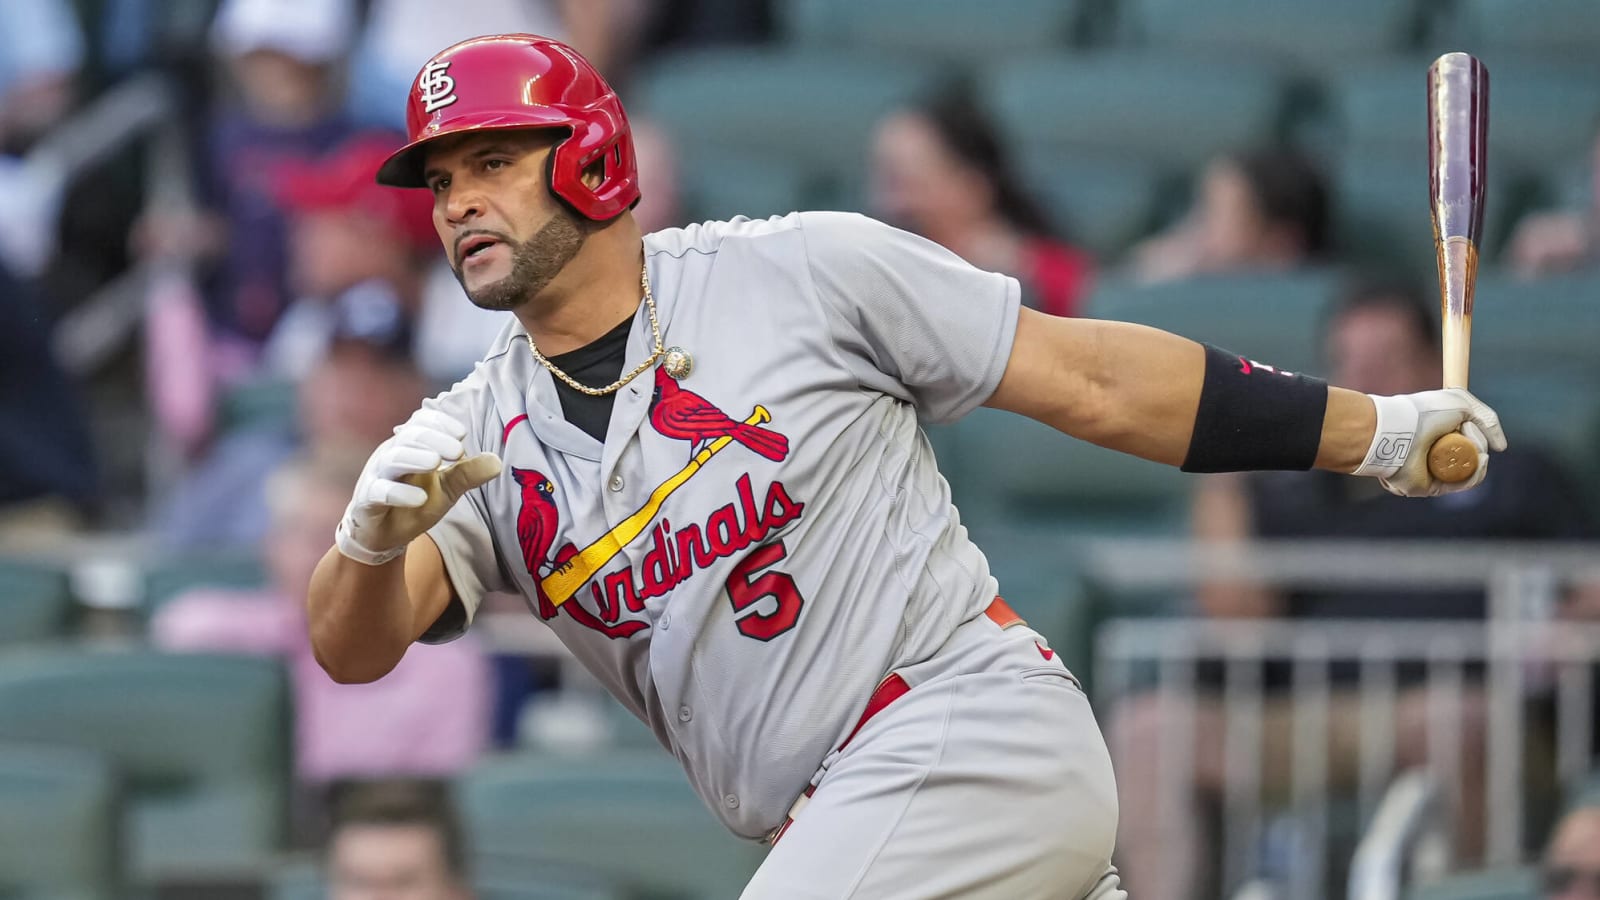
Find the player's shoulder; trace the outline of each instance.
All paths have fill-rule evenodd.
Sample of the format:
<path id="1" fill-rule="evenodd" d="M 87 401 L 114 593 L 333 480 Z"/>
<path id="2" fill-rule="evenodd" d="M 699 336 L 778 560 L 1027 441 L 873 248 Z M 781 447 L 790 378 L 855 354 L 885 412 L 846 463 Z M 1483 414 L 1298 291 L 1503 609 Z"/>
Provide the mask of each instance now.
<path id="1" fill-rule="evenodd" d="M 738 216 L 731 219 L 707 221 L 656 231 L 646 237 L 647 248 L 652 252 L 680 258 L 687 254 L 716 255 L 726 250 L 752 244 L 794 238 L 802 213 L 791 213 L 787 215 L 758 219 Z"/>
<path id="2" fill-rule="evenodd" d="M 860 213 L 831 211 L 802 211 L 760 219 L 739 216 L 728 220 L 710 221 L 657 231 L 647 237 L 647 244 L 652 251 L 680 257 L 688 253 L 712 255 L 731 250 L 757 249 L 766 244 L 786 244 L 798 241 L 813 255 L 820 246 L 826 251 L 870 238 L 873 232 L 893 232 L 891 227 Z"/>

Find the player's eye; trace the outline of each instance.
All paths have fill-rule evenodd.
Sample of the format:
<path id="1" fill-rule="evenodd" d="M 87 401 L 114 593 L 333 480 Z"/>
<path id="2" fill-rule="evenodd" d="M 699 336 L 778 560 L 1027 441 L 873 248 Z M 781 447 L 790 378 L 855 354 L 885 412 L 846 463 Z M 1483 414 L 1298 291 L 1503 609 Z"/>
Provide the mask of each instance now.
<path id="1" fill-rule="evenodd" d="M 428 185 L 430 190 L 435 194 L 440 194 L 449 187 L 450 179 L 447 177 L 440 177 L 432 180 Z"/>
<path id="2" fill-rule="evenodd" d="M 498 158 L 489 158 L 484 161 L 484 168 L 488 170 L 496 170 L 504 168 L 509 165 L 509 160 Z"/>

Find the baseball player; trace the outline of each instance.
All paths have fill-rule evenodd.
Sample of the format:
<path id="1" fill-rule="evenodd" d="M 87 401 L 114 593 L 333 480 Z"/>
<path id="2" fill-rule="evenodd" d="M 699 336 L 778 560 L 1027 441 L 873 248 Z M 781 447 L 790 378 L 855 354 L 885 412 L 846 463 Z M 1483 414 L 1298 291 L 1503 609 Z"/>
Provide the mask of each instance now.
<path id="1" fill-rule="evenodd" d="M 1196 471 L 1319 467 L 1379 478 L 1398 494 L 1430 495 L 1465 486 L 1432 481 L 1421 449 L 1458 428 L 1486 454 L 1505 445 L 1493 412 L 1462 390 L 1374 398 L 1280 371 L 1156 330 L 1116 322 L 1051 318 L 1020 307 L 1015 279 L 975 269 L 937 245 L 855 214 L 812 212 L 755 222 L 741 218 L 642 236 L 629 211 L 640 196 L 625 112 L 604 79 L 571 48 L 530 34 L 474 38 L 444 50 L 423 67 L 408 98 L 409 143 L 380 168 L 380 182 L 432 191 L 435 226 L 465 291 L 476 305 L 515 314 L 471 376 L 425 405 L 373 454 L 310 590 L 310 630 L 319 660 L 340 681 L 381 678 L 414 641 L 445 641 L 463 632 L 487 591 L 514 591 L 682 763 L 695 789 L 733 833 L 773 845 L 744 898 L 986 898 L 1016 900 L 1123 896 L 1111 859 L 1118 812 L 1111 763 L 1083 691 L 1052 649 L 1006 606 L 981 554 L 961 525 L 918 419 L 947 423 L 983 404 L 1027 415 L 1077 438 Z"/>

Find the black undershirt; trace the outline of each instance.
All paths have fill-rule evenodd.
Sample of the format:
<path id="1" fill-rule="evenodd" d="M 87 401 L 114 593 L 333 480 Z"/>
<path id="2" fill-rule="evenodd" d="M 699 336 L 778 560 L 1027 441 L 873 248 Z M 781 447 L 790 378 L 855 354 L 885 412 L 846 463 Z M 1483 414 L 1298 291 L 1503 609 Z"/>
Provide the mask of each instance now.
<path id="1" fill-rule="evenodd" d="M 551 363 L 581 384 L 593 388 L 605 387 L 620 378 L 625 362 L 627 344 L 633 317 L 630 316 L 610 331 L 588 344 L 563 354 L 549 357 Z M 592 396 L 576 391 L 559 378 L 554 378 L 555 386 L 565 419 L 599 441 L 604 442 L 615 396 L 614 392 L 599 396 Z"/>

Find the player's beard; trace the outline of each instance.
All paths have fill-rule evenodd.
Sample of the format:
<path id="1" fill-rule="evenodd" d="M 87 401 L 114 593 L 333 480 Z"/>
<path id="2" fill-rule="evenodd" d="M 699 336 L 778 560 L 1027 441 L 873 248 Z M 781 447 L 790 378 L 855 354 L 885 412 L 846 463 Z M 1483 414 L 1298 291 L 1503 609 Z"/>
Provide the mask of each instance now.
<path id="1" fill-rule="evenodd" d="M 524 242 L 503 238 L 511 252 L 512 264 L 511 271 L 499 280 L 473 289 L 468 288 L 459 264 L 452 264 L 453 272 L 474 305 L 484 309 L 500 311 L 514 310 L 538 295 L 578 253 L 591 230 L 590 224 L 562 207 L 529 239 Z"/>

